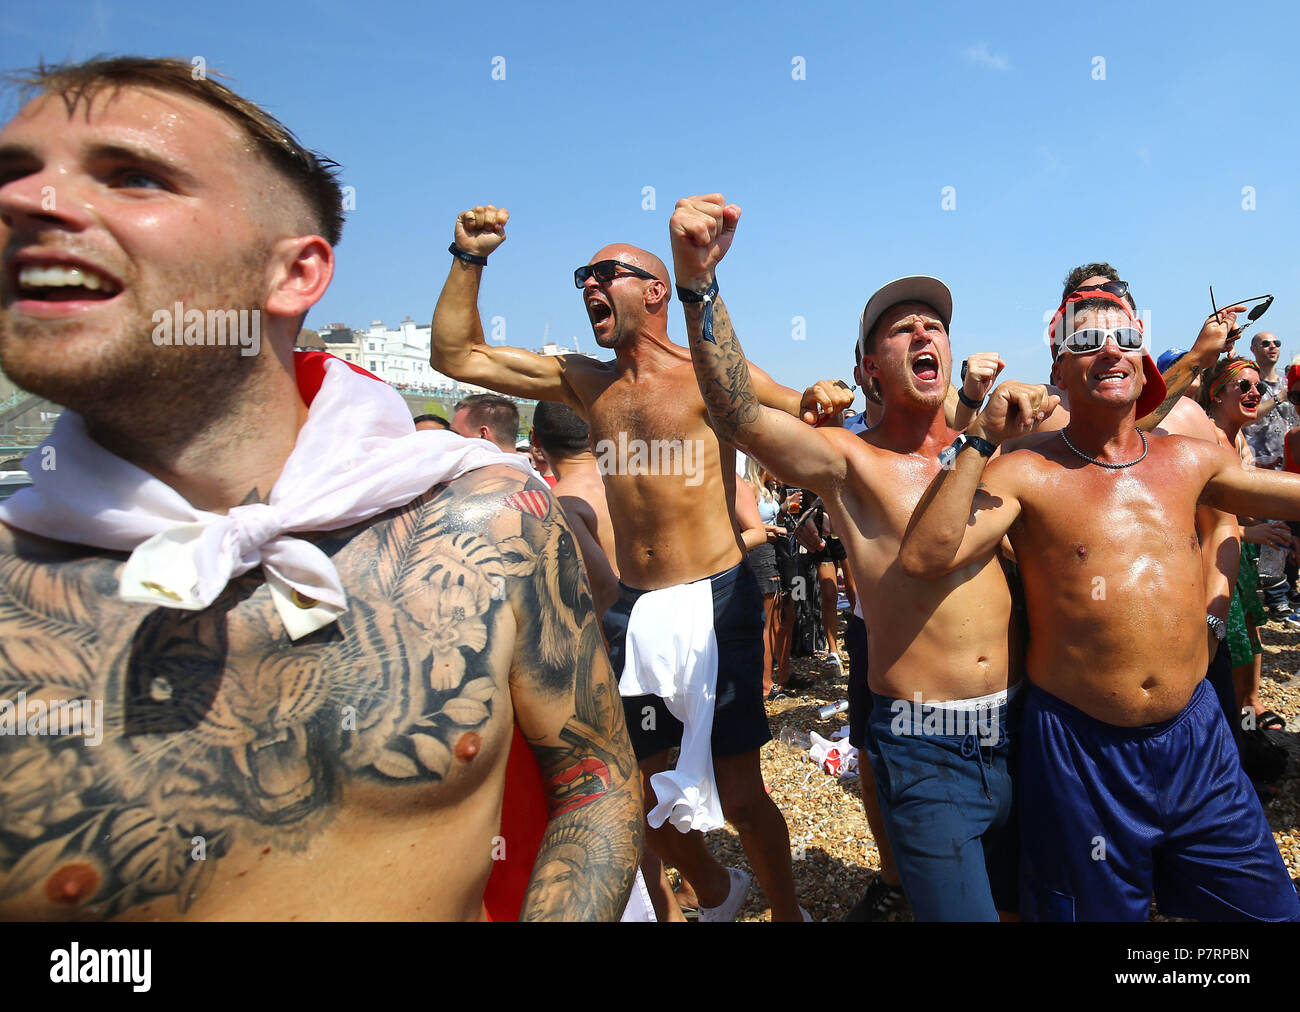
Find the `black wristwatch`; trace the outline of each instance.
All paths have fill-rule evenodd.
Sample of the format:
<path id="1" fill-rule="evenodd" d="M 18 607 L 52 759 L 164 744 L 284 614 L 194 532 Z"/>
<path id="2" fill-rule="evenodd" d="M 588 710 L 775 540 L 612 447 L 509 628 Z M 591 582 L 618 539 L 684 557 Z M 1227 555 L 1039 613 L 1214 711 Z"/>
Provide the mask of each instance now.
<path id="1" fill-rule="evenodd" d="M 938 458 L 941 467 L 948 470 L 952 467 L 958 454 L 967 447 L 973 447 L 985 458 L 991 457 L 996 450 L 996 446 L 988 441 L 980 437 L 962 433 L 951 445 L 940 452 Z"/>

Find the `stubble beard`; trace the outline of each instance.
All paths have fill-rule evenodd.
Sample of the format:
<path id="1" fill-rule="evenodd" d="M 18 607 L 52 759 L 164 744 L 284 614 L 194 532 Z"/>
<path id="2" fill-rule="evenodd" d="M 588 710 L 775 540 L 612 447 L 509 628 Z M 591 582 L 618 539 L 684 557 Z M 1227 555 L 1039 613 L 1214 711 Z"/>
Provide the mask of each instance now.
<path id="1" fill-rule="evenodd" d="M 135 424 L 152 420 L 162 427 L 171 415 L 221 414 L 269 349 L 256 356 L 241 354 L 237 330 L 224 346 L 184 345 L 184 319 L 172 319 L 172 345 L 155 345 L 155 312 L 162 310 L 174 317 L 178 301 L 186 312 L 199 309 L 206 316 L 208 310 L 261 310 L 258 287 L 264 270 L 264 256 L 260 253 L 235 258 L 200 278 L 190 273 L 169 274 L 148 285 L 129 281 L 116 306 L 99 321 L 64 320 L 41 321 L 15 317 L 9 309 L 0 313 L 0 368 L 19 387 L 112 428 L 129 417 Z"/>

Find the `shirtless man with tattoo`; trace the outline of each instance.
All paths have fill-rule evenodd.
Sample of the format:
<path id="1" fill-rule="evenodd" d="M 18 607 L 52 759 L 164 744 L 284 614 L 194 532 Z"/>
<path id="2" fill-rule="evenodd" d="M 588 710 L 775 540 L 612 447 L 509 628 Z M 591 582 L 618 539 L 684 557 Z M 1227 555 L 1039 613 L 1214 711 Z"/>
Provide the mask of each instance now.
<path id="1" fill-rule="evenodd" d="M 762 605 L 734 520 L 735 448 L 714 432 L 699 394 L 687 349 L 671 342 L 666 328 L 671 290 L 665 265 L 654 255 L 630 245 L 607 245 L 574 273 L 598 344 L 615 352 L 611 363 L 574 355 L 548 357 L 485 342 L 476 302 L 484 264 L 504 240 L 508 211 L 487 204 L 461 213 L 455 222 L 452 267 L 434 314 L 432 367 L 455 378 L 515 396 L 565 402 L 590 424 L 593 447 L 604 477 L 623 594 L 605 618 L 605 630 L 617 676 L 623 667 L 623 640 L 633 603 L 644 593 L 713 580 L 714 616 L 720 658 L 712 732 L 714 773 L 724 816 L 736 827 L 776 920 L 799 920 L 785 820 L 765 792 L 757 751 L 770 737 L 762 697 Z M 740 870 L 728 871 L 709 855 L 700 832 L 682 833 L 666 823 L 648 831 L 647 846 L 686 875 L 703 906 L 729 919 L 743 900 L 749 881 Z M 657 803 L 649 778 L 668 769 L 668 751 L 681 735 L 681 725 L 656 696 L 624 697 L 629 730 L 645 781 L 647 812 Z M 820 383 L 801 396 L 754 369 L 760 398 L 793 416 L 817 400 L 837 411 L 852 401 L 848 391 Z M 653 445 L 676 447 L 676 466 L 654 466 Z"/>
<path id="2" fill-rule="evenodd" d="M 898 568 L 898 545 L 923 487 L 940 468 L 939 454 L 955 436 L 944 415 L 952 362 L 948 333 L 952 296 L 937 278 L 913 277 L 891 282 L 870 298 L 864 310 L 856 356 L 859 383 L 875 382 L 886 406 L 880 423 L 861 435 L 839 428 L 815 428 L 761 404 L 719 288 L 715 269 L 734 239 L 741 209 L 714 193 L 680 200 L 669 224 L 678 290 L 712 295 L 710 303 L 683 300 L 694 368 L 715 428 L 785 481 L 818 493 L 842 539 L 868 628 L 868 699 L 851 711 L 851 725 L 868 712 L 856 734 L 871 762 L 890 846 L 916 918 L 927 920 L 993 920 L 1016 909 L 1016 840 L 1010 765 L 1018 674 L 1010 653 L 1011 597 L 998 561 L 986 558 L 939 582 L 911 579 Z M 989 384 L 998 368 L 987 369 Z"/>
<path id="3" fill-rule="evenodd" d="M 545 784 L 549 814 L 521 918 L 617 920 L 628 897 L 642 841 L 640 783 L 571 532 L 548 491 L 488 445 L 443 432 L 416 432 L 394 392 L 325 355 L 312 364 L 291 351 L 304 316 L 329 286 L 341 223 L 335 175 L 264 111 L 210 80 L 193 81 L 188 61 L 117 59 L 34 73 L 30 99 L 0 133 L 0 366 L 19 385 L 68 407 L 50 441 L 50 481 L 42 489 L 41 452 L 27 459 L 43 502 L 83 483 L 86 495 L 128 500 L 114 518 L 84 513 L 69 499 L 65 529 L 30 532 L 43 523 L 9 499 L 0 526 L 0 699 L 100 701 L 102 743 L 65 721 L 60 733 L 0 734 L 0 917 L 24 919 L 480 919 L 492 860 L 513 842 L 499 837 L 506 760 L 517 723 L 533 750 Z M 409 497 L 375 511 L 375 497 L 340 510 L 349 522 L 299 530 L 276 504 L 291 501 L 298 448 L 335 415 L 311 410 L 345 388 L 360 394 L 338 414 L 369 437 L 364 454 L 339 441 L 307 462 L 309 470 L 336 456 L 370 467 L 386 447 L 410 447 L 418 460 L 475 459 L 438 484 L 396 461 L 383 478 L 411 486 Z M 156 323 L 178 303 L 196 312 L 241 309 L 261 314 L 261 354 L 205 343 L 158 345 Z M 149 496 L 199 522 L 166 527 L 163 554 L 127 535 Z M 193 557 L 196 582 L 132 581 L 133 565 L 177 566 Z M 186 533 L 201 525 L 228 535 L 191 555 Z M 401 424 L 368 422 L 371 402 L 379 419 L 392 399 Z M 100 548 L 109 522 L 127 544 Z M 116 490 L 103 485 L 107 474 L 127 475 Z M 213 558 L 227 568 L 208 586 Z"/>
<path id="4" fill-rule="evenodd" d="M 1016 450 L 989 461 L 980 443 L 956 454 L 952 469 L 937 474 L 919 503 L 904 538 L 899 562 L 908 574 L 943 581 L 991 558 L 1008 535 L 1023 575 L 1030 633 L 1020 771 L 1024 916 L 1041 920 L 1146 920 L 1153 893 L 1163 914 L 1201 919 L 1300 920 L 1300 905 L 1258 800 L 1241 767 L 1220 707 L 1204 677 L 1209 653 L 1202 558 L 1194 523 L 1199 503 L 1233 514 L 1300 517 L 1300 482 L 1295 476 L 1242 468 L 1236 453 L 1203 439 L 1141 432 L 1136 421 L 1154 407 L 1148 389 L 1159 376 L 1123 297 L 1099 290 L 1078 302 L 1056 341 L 1055 374 L 1070 400 L 1069 426 L 1032 436 Z M 1009 383 L 996 390 L 967 433 L 994 445 L 1025 433 L 1055 399 L 1043 388 Z M 1231 329 L 1236 313 L 1225 310 L 1222 322 Z"/>

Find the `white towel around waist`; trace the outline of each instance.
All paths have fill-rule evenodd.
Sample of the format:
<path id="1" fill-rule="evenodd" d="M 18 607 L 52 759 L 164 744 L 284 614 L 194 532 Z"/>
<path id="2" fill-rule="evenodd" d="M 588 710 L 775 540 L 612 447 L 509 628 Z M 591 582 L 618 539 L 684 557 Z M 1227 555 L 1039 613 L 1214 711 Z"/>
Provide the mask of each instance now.
<path id="1" fill-rule="evenodd" d="M 677 767 L 650 777 L 659 804 L 646 817 L 651 827 L 658 828 L 667 820 L 681 832 L 713 830 L 725 824 L 714 776 L 711 742 L 718 662 L 717 642 L 713 626 L 712 581 L 707 578 L 693 583 L 644 593 L 633 605 L 626 632 L 624 668 L 619 686 L 622 696 L 653 694 L 662 697 L 669 712 L 685 726 Z"/>

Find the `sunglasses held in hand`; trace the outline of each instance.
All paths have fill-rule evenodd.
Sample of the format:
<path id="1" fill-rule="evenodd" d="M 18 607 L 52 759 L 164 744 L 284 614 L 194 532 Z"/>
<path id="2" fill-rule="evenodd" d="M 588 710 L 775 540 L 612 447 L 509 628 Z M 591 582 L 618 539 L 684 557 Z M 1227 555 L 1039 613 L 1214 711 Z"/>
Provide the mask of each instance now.
<path id="1" fill-rule="evenodd" d="M 1246 323 L 1234 328 L 1229 334 L 1227 340 L 1234 341 L 1238 338 L 1269 309 L 1274 299 L 1272 294 L 1248 299 L 1238 300 L 1228 305 L 1241 305 L 1253 303 L 1260 303 L 1248 311 Z M 1213 315 L 1216 319 L 1221 319 L 1220 312 L 1215 303 L 1212 285 L 1210 285 L 1210 293 Z"/>

